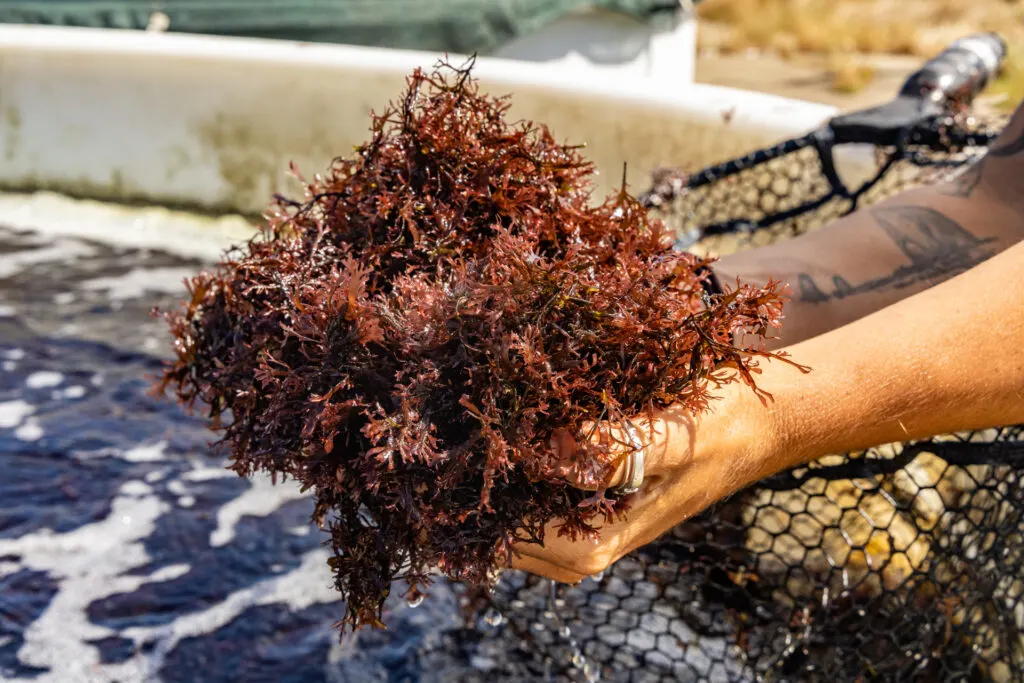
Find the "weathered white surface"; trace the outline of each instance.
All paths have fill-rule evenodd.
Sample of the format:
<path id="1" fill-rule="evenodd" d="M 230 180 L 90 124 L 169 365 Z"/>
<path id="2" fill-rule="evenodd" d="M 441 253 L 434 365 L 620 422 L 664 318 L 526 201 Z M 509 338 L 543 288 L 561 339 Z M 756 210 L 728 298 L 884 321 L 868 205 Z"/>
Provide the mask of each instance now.
<path id="1" fill-rule="evenodd" d="M 0 26 L 0 189 L 47 189 L 94 198 L 196 206 L 217 211 L 259 213 L 273 191 L 289 190 L 288 163 L 294 160 L 308 176 L 323 170 L 334 156 L 347 153 L 368 137 L 369 114 L 399 95 L 412 68 L 436 63 L 437 54 L 368 48 L 138 32 L 40 27 Z M 514 95 L 512 116 L 545 122 L 559 138 L 588 145 L 587 154 L 600 170 L 599 193 L 618 187 L 624 162 L 634 187 L 646 185 L 647 173 L 661 163 L 693 169 L 815 127 L 834 113 L 833 108 L 756 93 L 630 74 L 482 57 L 474 69 L 486 91 Z"/>

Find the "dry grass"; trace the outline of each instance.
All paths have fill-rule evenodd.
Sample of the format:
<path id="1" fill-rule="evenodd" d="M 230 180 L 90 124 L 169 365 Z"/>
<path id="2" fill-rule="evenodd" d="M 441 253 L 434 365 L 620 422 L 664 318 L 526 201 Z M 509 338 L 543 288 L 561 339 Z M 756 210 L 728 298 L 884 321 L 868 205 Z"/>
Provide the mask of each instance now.
<path id="1" fill-rule="evenodd" d="M 932 56 L 956 38 L 977 31 L 996 30 L 1011 44 L 1022 48 L 1013 50 L 1013 62 L 997 86 L 1016 102 L 1024 92 L 1024 0 L 705 0 L 699 7 L 700 18 L 721 28 L 721 37 L 713 47 L 728 52 L 752 49 L 770 51 L 785 57 L 805 55 L 827 56 L 835 89 L 852 93 L 871 81 L 871 69 L 864 59 L 857 60 L 856 55 L 910 55 L 925 58 Z"/>
<path id="2" fill-rule="evenodd" d="M 1012 111 L 1024 98 L 1024 41 L 1010 44 L 1008 55 L 1003 72 L 988 91 L 1003 98 L 998 106 L 1005 111 Z"/>
<path id="3" fill-rule="evenodd" d="M 829 59 L 828 70 L 831 81 L 831 86 L 834 91 L 844 93 L 856 93 L 863 89 L 874 77 L 874 68 L 865 62 L 862 56 L 854 54 L 845 53 L 832 55 Z"/>

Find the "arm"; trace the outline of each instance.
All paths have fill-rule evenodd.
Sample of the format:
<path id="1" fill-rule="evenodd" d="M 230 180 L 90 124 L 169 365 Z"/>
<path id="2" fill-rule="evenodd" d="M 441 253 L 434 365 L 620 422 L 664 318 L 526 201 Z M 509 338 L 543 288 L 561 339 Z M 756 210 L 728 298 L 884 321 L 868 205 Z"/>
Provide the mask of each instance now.
<path id="1" fill-rule="evenodd" d="M 770 277 L 788 283 L 793 293 L 779 340 L 775 340 L 774 347 L 796 343 L 853 321 L 954 276 L 1024 239 L 1024 105 L 1020 107 L 985 157 L 952 181 L 904 192 L 875 205 L 854 212 L 821 229 L 772 246 L 745 251 L 723 257 L 713 268 L 724 285 L 738 278 L 746 282 L 763 283 Z"/>
<path id="2" fill-rule="evenodd" d="M 709 413 L 695 419 L 673 408 L 664 412 L 655 423 L 655 437 L 647 452 L 649 476 L 626 519 L 604 526 L 598 543 L 573 543 L 550 532 L 544 546 L 524 545 L 518 567 L 570 582 L 597 571 L 712 504 L 765 477 L 831 453 L 840 453 L 885 443 L 923 438 L 934 434 L 1024 423 L 1024 242 L 950 280 L 843 327 L 788 348 L 794 360 L 812 367 L 808 375 L 782 362 L 766 363 L 757 383 L 775 397 L 766 409 L 747 387 L 731 383 Z"/>

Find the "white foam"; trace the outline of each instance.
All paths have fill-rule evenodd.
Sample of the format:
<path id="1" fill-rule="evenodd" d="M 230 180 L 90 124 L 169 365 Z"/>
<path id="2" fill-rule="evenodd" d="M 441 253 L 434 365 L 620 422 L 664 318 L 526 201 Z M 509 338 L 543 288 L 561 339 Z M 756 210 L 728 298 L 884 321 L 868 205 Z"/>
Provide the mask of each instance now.
<path id="1" fill-rule="evenodd" d="M 0 352 L 0 356 L 6 359 L 16 361 L 24 359 L 26 353 L 24 349 L 20 348 L 13 348 L 15 349 L 10 349 Z"/>
<path id="2" fill-rule="evenodd" d="M 18 659 L 23 665 L 47 669 L 34 680 L 40 683 L 81 683 L 120 680 L 147 680 L 140 670 L 143 662 L 138 658 L 116 665 L 101 666 L 98 650 L 86 641 L 114 635 L 113 630 L 91 623 L 87 611 L 90 604 L 116 594 L 136 590 L 151 579 L 125 573 L 149 562 L 142 541 L 153 531 L 155 521 L 167 507 L 154 496 L 134 497 L 119 496 L 113 500 L 110 514 L 104 519 L 63 534 L 46 529 L 13 539 L 0 539 L 0 555 L 17 555 L 23 568 L 45 572 L 58 581 L 59 588 L 43 612 L 24 631 L 25 642 L 18 652 Z"/>
<path id="3" fill-rule="evenodd" d="M 152 489 L 148 484 L 143 481 L 137 480 L 131 480 L 122 484 L 120 488 L 120 494 L 128 496 L 144 496 L 152 493 Z"/>
<path id="4" fill-rule="evenodd" d="M 56 400 L 75 399 L 83 397 L 86 393 L 85 387 L 78 385 L 74 385 L 65 389 L 52 392 L 51 397 Z"/>
<path id="5" fill-rule="evenodd" d="M 5 428 L 9 429 L 17 427 L 24 419 L 35 412 L 34 406 L 20 399 L 18 400 L 0 402 L 0 428 Z"/>
<path id="6" fill-rule="evenodd" d="M 5 254 L 3 259 L 0 259 L 0 279 L 10 277 L 24 270 L 33 266 L 51 262 L 64 263 L 92 255 L 96 252 L 95 248 L 76 240 L 56 239 L 47 244 L 37 247 Z"/>
<path id="7" fill-rule="evenodd" d="M 7 360 L 2 362 L 2 369 L 7 372 L 11 372 L 16 369 L 17 365 L 18 364 L 14 361 Z"/>
<path id="8" fill-rule="evenodd" d="M 80 283 L 83 289 L 91 291 L 104 291 L 110 299 L 116 302 L 134 298 L 141 298 L 148 292 L 175 294 L 182 294 L 186 291 L 183 280 L 197 274 L 194 268 L 167 268 L 133 269 L 121 275 L 95 278 Z"/>
<path id="9" fill-rule="evenodd" d="M 225 600 L 204 610 L 183 615 L 166 625 L 126 629 L 122 634 L 138 643 L 156 642 L 156 646 L 147 658 L 145 676 L 138 680 L 152 680 L 161 668 L 166 657 L 181 640 L 214 632 L 234 620 L 250 607 L 273 604 L 284 604 L 294 611 L 305 609 L 313 605 L 331 603 L 338 600 L 338 594 L 332 586 L 327 561 L 329 554 L 325 549 L 316 549 L 303 555 L 300 566 L 290 572 L 269 578 L 232 594 Z"/>
<path id="10" fill-rule="evenodd" d="M 76 299 L 76 295 L 72 292 L 61 292 L 53 296 L 53 301 L 58 305 L 67 305 L 71 303 Z"/>
<path id="11" fill-rule="evenodd" d="M 258 474 L 250 478 L 250 487 L 241 495 L 219 508 L 217 515 L 217 528 L 210 534 L 210 544 L 215 547 L 226 545 L 234 538 L 236 524 L 245 516 L 267 516 L 288 502 L 306 497 L 308 494 L 301 493 L 299 483 L 290 480 L 273 484 L 268 475 Z"/>
<path id="12" fill-rule="evenodd" d="M 60 373 L 51 371 L 38 371 L 30 374 L 26 379 L 25 383 L 28 388 L 34 389 L 38 389 L 54 387 L 60 385 L 63 381 L 64 375 Z"/>
<path id="13" fill-rule="evenodd" d="M 239 476 L 234 472 L 225 468 L 200 468 L 191 470 L 182 474 L 182 479 L 195 482 L 203 482 L 217 479 L 232 478 L 236 478 Z"/>
<path id="14" fill-rule="evenodd" d="M 164 582 L 173 580 L 185 575 L 191 570 L 191 565 L 184 563 L 180 563 L 167 566 L 159 569 L 152 573 L 149 577 L 149 582 Z"/>
<path id="15" fill-rule="evenodd" d="M 15 307 L 8 305 L 0 304 L 0 317 L 12 317 L 16 315 L 17 311 Z"/>
<path id="16" fill-rule="evenodd" d="M 126 451 L 121 456 L 126 460 L 137 463 L 150 462 L 157 462 L 165 459 L 164 452 L 167 445 L 167 441 L 160 441 L 150 444 L 142 444 Z"/>
<path id="17" fill-rule="evenodd" d="M 15 429 L 15 437 L 20 440 L 30 442 L 40 440 L 44 434 L 42 427 L 34 417 L 29 417 Z"/>
<path id="18" fill-rule="evenodd" d="M 128 248 L 154 249 L 189 257 L 213 261 L 219 259 L 226 247 L 246 240 L 256 233 L 251 223 L 239 216 L 209 217 L 156 207 L 144 208 L 70 198 L 55 193 L 40 192 L 31 194 L 0 194 L 0 224 L 51 236 L 74 237 Z"/>

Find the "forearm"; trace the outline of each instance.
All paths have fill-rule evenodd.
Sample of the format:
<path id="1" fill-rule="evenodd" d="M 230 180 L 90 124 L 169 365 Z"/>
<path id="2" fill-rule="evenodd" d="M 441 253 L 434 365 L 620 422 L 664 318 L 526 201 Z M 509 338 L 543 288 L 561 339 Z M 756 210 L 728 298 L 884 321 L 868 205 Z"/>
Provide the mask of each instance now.
<path id="1" fill-rule="evenodd" d="M 853 321 L 946 280 L 974 266 L 1024 239 L 1024 112 L 1019 111 L 986 158 L 953 181 L 902 193 L 874 206 L 857 211 L 817 231 L 772 246 L 728 255 L 714 266 L 721 282 L 763 282 L 773 278 L 788 283 L 793 293 L 776 347 L 796 343 Z"/>
<path id="2" fill-rule="evenodd" d="M 937 434 L 1024 422 L 1024 355 L 1020 351 L 1024 335 L 1024 242 L 957 277 L 836 330 L 788 348 L 793 360 L 813 368 L 807 375 L 781 362 L 767 363 L 758 384 L 776 397 L 766 409 L 751 405 L 750 397 L 739 399 L 746 405 L 739 413 L 754 416 L 758 410 L 772 452 L 760 462 L 761 471 L 750 472 L 750 481 L 831 453 L 842 453 L 885 443 L 923 438 Z"/>
<path id="3" fill-rule="evenodd" d="M 571 583 L 596 572 L 720 500 L 775 473 L 830 454 L 853 451 L 890 442 L 912 440 L 938 434 L 1024 422 L 1024 242 L 1009 249 L 965 273 L 843 327 L 787 348 L 792 360 L 811 367 L 809 373 L 777 359 L 763 364 L 755 381 L 775 397 L 765 407 L 748 387 L 735 382 L 718 387 L 710 411 L 696 416 L 678 406 L 663 410 L 644 432 L 650 438 L 644 456 L 648 473 L 643 488 L 633 497 L 628 516 L 605 523 L 596 542 L 584 542 L 558 536 L 557 525 L 550 527 L 543 545 L 523 544 L 515 566 Z"/>

